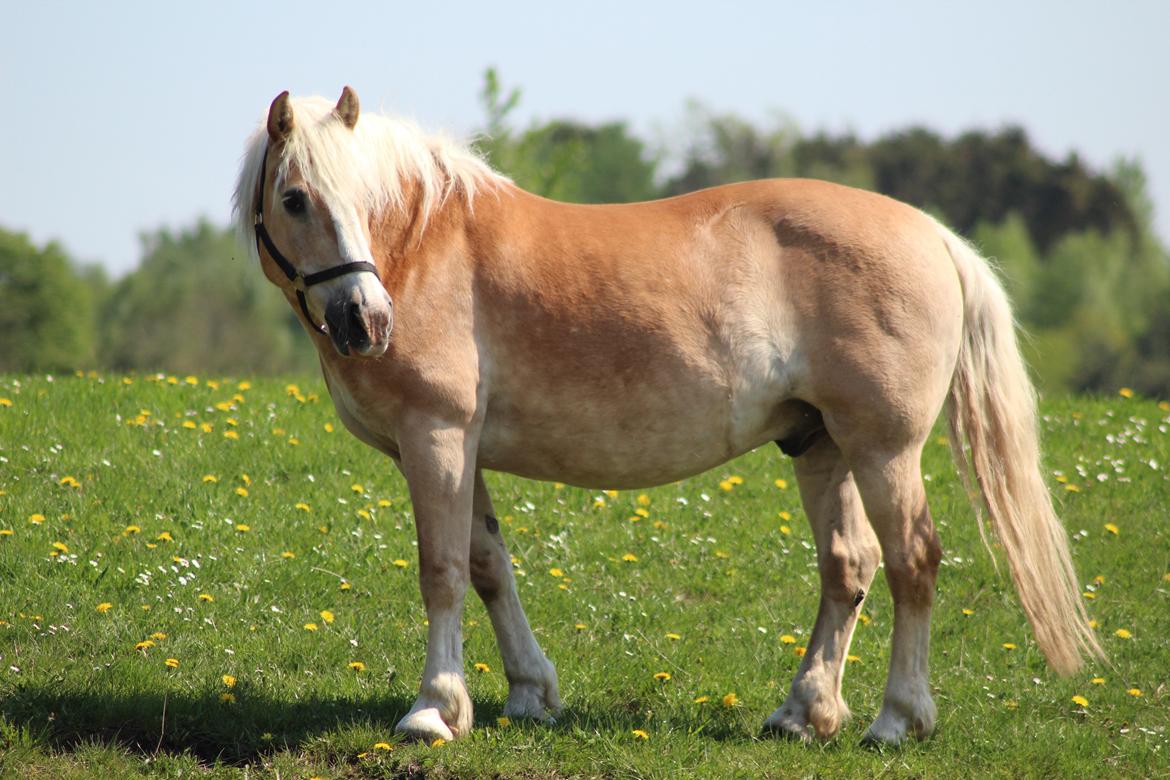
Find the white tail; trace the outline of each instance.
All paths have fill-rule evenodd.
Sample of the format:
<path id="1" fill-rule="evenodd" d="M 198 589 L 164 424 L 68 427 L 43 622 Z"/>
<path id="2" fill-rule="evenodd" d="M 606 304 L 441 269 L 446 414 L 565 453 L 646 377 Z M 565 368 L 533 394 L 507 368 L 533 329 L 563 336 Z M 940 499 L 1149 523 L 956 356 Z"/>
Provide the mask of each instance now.
<path id="1" fill-rule="evenodd" d="M 940 224 L 939 228 L 961 279 L 965 311 L 963 337 L 947 403 L 951 446 L 970 495 L 981 495 L 995 534 L 1004 550 L 1024 610 L 1047 661 L 1058 673 L 1069 674 L 1081 668 L 1084 656 L 1105 657 L 1089 623 L 1070 556 L 1067 534 L 1055 511 L 1041 471 L 1036 396 L 1018 348 L 1013 317 L 1005 292 L 987 262 L 961 239 Z"/>

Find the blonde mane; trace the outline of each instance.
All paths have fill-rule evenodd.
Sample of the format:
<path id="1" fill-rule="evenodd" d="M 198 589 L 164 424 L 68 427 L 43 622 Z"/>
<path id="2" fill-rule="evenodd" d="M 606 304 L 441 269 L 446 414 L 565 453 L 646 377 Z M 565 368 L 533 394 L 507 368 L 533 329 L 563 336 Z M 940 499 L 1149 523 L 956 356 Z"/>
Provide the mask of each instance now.
<path id="1" fill-rule="evenodd" d="M 493 188 L 510 180 L 495 171 L 469 146 L 442 134 L 428 135 L 415 122 L 364 111 L 352 131 L 333 113 L 334 104 L 321 97 L 293 98 L 292 102 L 294 126 L 282 153 L 271 193 L 266 193 L 270 203 L 275 203 L 293 164 L 332 209 L 345 205 L 355 205 L 375 218 L 390 208 L 404 208 L 407 184 L 418 187 L 422 224 L 455 193 L 465 198 L 469 206 L 477 191 Z M 268 137 L 263 120 L 247 141 L 233 199 L 233 219 L 242 241 L 255 253 L 253 213 Z"/>

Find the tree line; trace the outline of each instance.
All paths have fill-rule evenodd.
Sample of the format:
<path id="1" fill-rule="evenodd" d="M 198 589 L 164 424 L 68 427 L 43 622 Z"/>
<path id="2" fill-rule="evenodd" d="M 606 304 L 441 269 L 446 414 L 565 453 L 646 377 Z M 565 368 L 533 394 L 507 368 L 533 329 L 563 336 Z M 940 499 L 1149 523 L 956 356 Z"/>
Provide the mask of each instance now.
<path id="1" fill-rule="evenodd" d="M 1056 160 L 1038 150 L 1021 127 L 969 131 L 950 138 L 917 126 L 865 141 L 850 133 L 804 133 L 788 118 L 760 124 L 692 102 L 667 141 L 647 141 L 620 120 L 595 124 L 559 119 L 517 127 L 514 117 L 522 92 L 504 88 L 494 70 L 488 70 L 480 93 L 484 117 L 477 145 L 494 166 L 524 188 L 547 197 L 578 202 L 626 202 L 673 195 L 727 182 L 770 177 L 816 177 L 881 192 L 927 210 L 966 236 L 999 266 L 1025 332 L 1025 350 L 1044 389 L 1112 392 L 1122 385 L 1164 397 L 1170 390 L 1170 258 L 1152 230 L 1153 211 L 1140 163 L 1123 160 L 1100 172 L 1073 153 Z M 160 229 L 142 237 L 142 264 L 127 276 L 111 281 L 100 270 L 78 266 L 55 243 L 39 248 L 22 235 L 0 229 L 0 371 L 47 371 L 97 367 L 125 370 L 247 374 L 310 371 L 317 361 L 290 308 L 239 247 L 231 230 L 202 220 L 181 230 Z"/>

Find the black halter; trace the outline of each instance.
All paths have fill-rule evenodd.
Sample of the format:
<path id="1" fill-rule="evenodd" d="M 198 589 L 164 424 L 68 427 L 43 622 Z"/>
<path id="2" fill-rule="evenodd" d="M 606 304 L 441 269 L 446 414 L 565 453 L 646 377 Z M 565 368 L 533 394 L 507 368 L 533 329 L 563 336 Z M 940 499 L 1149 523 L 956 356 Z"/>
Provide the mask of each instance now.
<path id="1" fill-rule="evenodd" d="M 314 329 L 322 333 L 327 333 L 325 326 L 316 323 L 307 306 L 305 291 L 310 287 L 350 273 L 367 272 L 379 276 L 376 266 L 370 261 L 357 261 L 340 264 L 321 271 L 305 275 L 299 272 L 287 258 L 277 249 L 263 222 L 264 183 L 268 149 L 266 145 L 260 173 L 260 183 L 254 216 L 254 228 L 256 236 L 258 253 L 261 244 L 295 288 L 299 304 L 306 320 Z"/>

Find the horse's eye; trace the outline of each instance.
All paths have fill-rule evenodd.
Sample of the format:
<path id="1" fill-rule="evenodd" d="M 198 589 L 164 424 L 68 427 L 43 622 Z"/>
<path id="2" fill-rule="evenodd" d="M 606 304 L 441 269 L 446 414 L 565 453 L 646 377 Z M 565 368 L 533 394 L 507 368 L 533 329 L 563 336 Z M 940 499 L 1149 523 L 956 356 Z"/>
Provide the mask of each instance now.
<path id="1" fill-rule="evenodd" d="M 306 201 L 305 194 L 302 190 L 296 189 L 287 191 L 283 196 L 282 202 L 287 212 L 293 215 L 300 215 L 304 213 L 306 208 Z"/>

